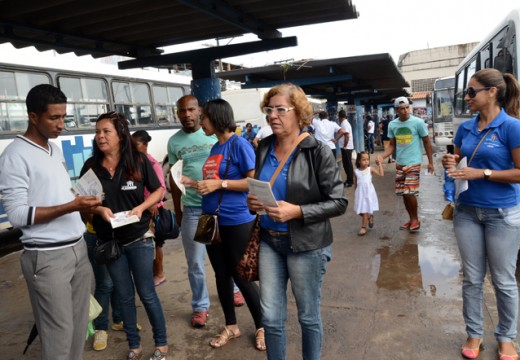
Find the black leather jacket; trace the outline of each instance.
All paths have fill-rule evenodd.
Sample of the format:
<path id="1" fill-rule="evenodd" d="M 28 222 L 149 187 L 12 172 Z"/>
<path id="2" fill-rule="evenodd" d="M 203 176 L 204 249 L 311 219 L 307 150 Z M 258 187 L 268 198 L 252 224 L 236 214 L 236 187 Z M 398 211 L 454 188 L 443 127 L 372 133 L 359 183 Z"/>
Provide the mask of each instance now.
<path id="1" fill-rule="evenodd" d="M 343 185 L 335 159 L 333 159 L 330 148 L 310 135 L 300 143 L 289 166 L 287 178 L 287 202 L 300 205 L 303 215 L 303 219 L 294 219 L 289 221 L 289 235 L 293 252 L 299 252 L 313 250 L 325 247 L 332 243 L 332 230 L 329 218 L 341 215 L 346 211 L 348 203 L 343 191 Z M 257 178 L 267 156 L 270 147 L 276 136 L 272 135 L 259 142 L 256 154 L 255 177 Z"/>

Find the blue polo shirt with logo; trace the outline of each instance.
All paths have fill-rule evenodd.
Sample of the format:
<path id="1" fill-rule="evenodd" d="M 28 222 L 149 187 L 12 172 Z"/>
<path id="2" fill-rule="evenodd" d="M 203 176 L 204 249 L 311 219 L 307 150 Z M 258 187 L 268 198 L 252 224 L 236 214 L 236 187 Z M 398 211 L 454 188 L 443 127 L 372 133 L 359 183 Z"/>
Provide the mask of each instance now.
<path id="1" fill-rule="evenodd" d="M 478 130 L 479 115 L 463 123 L 459 127 L 454 140 L 454 144 L 461 149 L 461 158 L 466 157 L 468 162 L 480 140 L 489 132 L 470 163 L 468 167 L 479 169 L 504 170 L 513 169 L 515 165 L 510 151 L 520 146 L 520 121 L 510 116 L 502 109 L 498 116 L 482 131 Z M 503 183 L 482 179 L 468 181 L 469 188 L 459 195 L 458 202 L 466 205 L 485 208 L 507 208 L 512 207 L 520 203 L 520 184 Z"/>

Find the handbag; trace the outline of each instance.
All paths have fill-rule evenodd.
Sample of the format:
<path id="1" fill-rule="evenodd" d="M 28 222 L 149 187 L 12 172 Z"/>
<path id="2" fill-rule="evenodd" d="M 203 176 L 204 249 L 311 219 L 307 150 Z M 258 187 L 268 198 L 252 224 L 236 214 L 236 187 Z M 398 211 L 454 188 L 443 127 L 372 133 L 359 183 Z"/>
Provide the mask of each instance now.
<path id="1" fill-rule="evenodd" d="M 451 202 L 446 205 L 441 214 L 443 220 L 453 220 L 454 212 L 454 204 L 455 203 Z M 470 159 L 467 165 L 469 167 L 478 149 L 491 130 L 492 129 L 489 129 L 482 138 L 479 142 L 474 150 Z"/>
<path id="2" fill-rule="evenodd" d="M 94 259 L 97 264 L 109 264 L 117 260 L 121 255 L 121 245 L 114 239 L 110 240 L 110 241 L 98 244 L 95 248 L 94 253 Z"/>
<path id="3" fill-rule="evenodd" d="M 454 210 L 454 203 L 450 202 L 445 207 L 442 212 L 442 219 L 447 220 L 453 220 Z"/>
<path id="4" fill-rule="evenodd" d="M 259 281 L 259 262 L 260 234 L 260 216 L 257 214 L 253 227 L 249 241 L 244 252 L 235 269 L 239 277 L 240 277 L 248 281 Z M 273 186 L 274 182 L 287 161 L 289 157 L 299 143 L 309 135 L 306 131 L 298 137 L 289 150 L 283 156 L 277 168 L 270 179 L 271 188 Z"/>
<path id="5" fill-rule="evenodd" d="M 222 242 L 220 237 L 218 219 L 219 210 L 222 199 L 225 190 L 221 190 L 215 214 L 202 214 L 199 218 L 194 238 L 194 241 L 207 245 L 215 244 L 219 244 Z M 238 137 L 235 137 L 232 142 L 228 153 L 227 161 L 223 179 L 226 179 L 230 164 L 231 160 L 231 148 Z"/>
<path id="6" fill-rule="evenodd" d="M 193 240 L 206 245 L 217 244 L 221 243 L 221 237 L 220 239 L 218 220 L 218 215 L 202 214 L 199 219 L 195 235 Z"/>
<path id="7" fill-rule="evenodd" d="M 161 206 L 162 207 L 158 207 L 158 215 L 154 219 L 154 225 L 155 233 L 154 233 L 156 241 L 163 242 L 168 239 L 175 239 L 179 236 L 180 230 L 177 224 L 175 219 L 175 215 L 172 211 Z"/>
<path id="8" fill-rule="evenodd" d="M 237 263 L 236 271 L 239 277 L 248 281 L 259 281 L 259 260 L 260 234 L 259 215 L 257 215 L 254 223 L 251 235 L 245 250 L 238 264 Z"/>

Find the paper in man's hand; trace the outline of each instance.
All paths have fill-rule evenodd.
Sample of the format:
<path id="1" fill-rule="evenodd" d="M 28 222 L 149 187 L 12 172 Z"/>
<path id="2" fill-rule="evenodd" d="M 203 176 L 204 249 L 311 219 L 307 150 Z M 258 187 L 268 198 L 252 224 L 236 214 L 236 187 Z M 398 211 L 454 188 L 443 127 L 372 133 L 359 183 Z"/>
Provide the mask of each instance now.
<path id="1" fill-rule="evenodd" d="M 71 190 L 74 195 L 102 197 L 103 190 L 102 185 L 93 170 L 89 169 L 72 187 Z"/>

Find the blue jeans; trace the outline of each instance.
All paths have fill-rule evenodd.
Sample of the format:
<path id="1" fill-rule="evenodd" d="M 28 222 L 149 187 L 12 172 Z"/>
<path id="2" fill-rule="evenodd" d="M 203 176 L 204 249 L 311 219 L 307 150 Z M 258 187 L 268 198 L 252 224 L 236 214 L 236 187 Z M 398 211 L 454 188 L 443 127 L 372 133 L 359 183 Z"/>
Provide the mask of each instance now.
<path id="1" fill-rule="evenodd" d="M 120 258 L 107 266 L 117 292 L 120 299 L 120 309 L 125 330 L 130 349 L 137 349 L 140 345 L 140 337 L 137 328 L 135 297 L 134 286 L 145 309 L 152 328 L 154 341 L 156 347 L 168 345 L 165 320 L 162 306 L 156 292 L 153 277 L 153 261 L 155 253 L 153 238 L 148 238 L 122 247 L 122 254 Z"/>
<path id="2" fill-rule="evenodd" d="M 261 305 L 268 359 L 273 360 L 281 360 L 286 359 L 286 334 L 285 325 L 287 309 L 287 297 L 286 292 L 288 280 L 290 279 L 292 291 L 296 301 L 298 316 L 302 334 L 302 359 L 307 360 L 320 360 L 323 332 L 320 312 L 321 290 L 327 262 L 331 260 L 331 246 L 306 252 L 293 253 L 290 248 L 289 236 L 272 237 L 265 231 L 261 231 L 261 237 L 259 266 Z"/>
<path id="3" fill-rule="evenodd" d="M 107 330 L 109 321 L 109 312 L 110 304 L 112 307 L 112 315 L 114 323 L 119 323 L 121 320 L 118 301 L 119 301 L 117 294 L 113 289 L 113 284 L 106 265 L 97 264 L 94 259 L 94 251 L 97 240 L 97 236 L 85 231 L 84 236 L 88 251 L 88 256 L 93 269 L 95 281 L 95 287 L 94 296 L 102 308 L 102 311 L 99 315 L 93 322 L 94 328 L 97 330 Z"/>
<path id="4" fill-rule="evenodd" d="M 183 215 L 181 225 L 181 235 L 186 258 L 188 266 L 188 276 L 192 293 L 192 307 L 193 311 L 208 311 L 210 303 L 206 282 L 205 266 L 206 250 L 206 246 L 193 240 L 196 231 L 199 218 L 202 213 L 202 207 L 190 207 L 186 206 L 183 210 Z"/>
<path id="5" fill-rule="evenodd" d="M 520 205 L 510 208 L 481 208 L 457 204 L 454 217 L 454 227 L 463 267 L 463 312 L 468 338 L 483 338 L 483 286 L 488 264 L 496 296 L 498 315 L 498 323 L 495 329 L 495 336 L 498 342 L 510 342 L 515 340 L 517 333 L 518 307 L 518 289 L 515 276 L 517 256 L 520 245 Z"/>
<path id="6" fill-rule="evenodd" d="M 368 151 L 372 153 L 374 152 L 374 134 L 372 133 L 368 133 Z"/>

